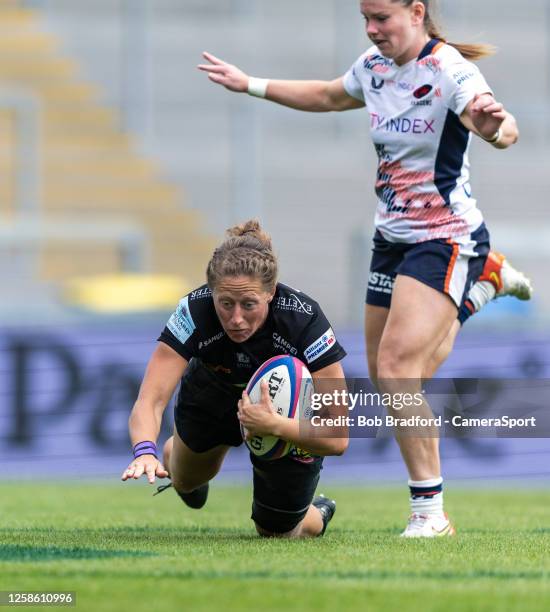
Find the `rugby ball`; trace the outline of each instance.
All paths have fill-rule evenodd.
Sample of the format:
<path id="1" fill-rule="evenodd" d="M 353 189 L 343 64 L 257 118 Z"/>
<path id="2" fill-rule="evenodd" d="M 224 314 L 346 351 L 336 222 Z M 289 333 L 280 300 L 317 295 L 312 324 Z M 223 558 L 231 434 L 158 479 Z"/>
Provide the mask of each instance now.
<path id="1" fill-rule="evenodd" d="M 272 358 L 265 362 L 254 374 L 247 385 L 246 390 L 252 403 L 259 403 L 261 396 L 261 382 L 265 381 L 268 386 L 270 398 L 277 413 L 288 418 L 294 419 L 303 418 L 308 419 L 312 417 L 311 400 L 311 395 L 313 391 L 313 382 L 311 374 L 307 368 L 299 359 L 286 355 L 280 355 Z M 272 460 L 285 456 L 292 447 L 292 443 L 273 436 L 256 436 L 249 440 L 245 440 L 245 431 L 241 424 L 241 432 L 248 448 L 255 455 L 264 459 Z"/>

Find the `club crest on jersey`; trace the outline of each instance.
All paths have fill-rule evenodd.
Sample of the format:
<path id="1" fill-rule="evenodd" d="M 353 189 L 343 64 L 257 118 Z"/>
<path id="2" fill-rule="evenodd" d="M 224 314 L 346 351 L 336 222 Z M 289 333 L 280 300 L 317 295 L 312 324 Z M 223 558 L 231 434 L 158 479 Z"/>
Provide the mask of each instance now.
<path id="1" fill-rule="evenodd" d="M 432 90 L 433 89 L 432 85 L 428 84 L 425 84 L 417 89 L 413 92 L 413 96 L 417 99 L 419 99 L 423 98 L 429 94 Z"/>
<path id="2" fill-rule="evenodd" d="M 244 353 L 237 352 L 236 355 L 237 363 L 237 367 L 243 367 L 247 368 L 252 366 L 251 365 L 250 357 Z"/>

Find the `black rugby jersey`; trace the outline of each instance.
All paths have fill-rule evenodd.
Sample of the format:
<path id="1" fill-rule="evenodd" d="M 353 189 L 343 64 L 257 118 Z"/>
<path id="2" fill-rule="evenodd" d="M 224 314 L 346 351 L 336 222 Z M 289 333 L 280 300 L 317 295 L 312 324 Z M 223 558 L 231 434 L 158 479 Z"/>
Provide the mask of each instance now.
<path id="1" fill-rule="evenodd" d="M 195 357 L 220 375 L 223 380 L 232 384 L 246 385 L 256 369 L 268 359 L 277 355 L 292 355 L 303 361 L 312 373 L 343 359 L 346 353 L 337 340 L 330 324 L 318 304 L 307 295 L 278 282 L 274 298 L 270 304 L 267 319 L 261 328 L 245 342 L 239 343 L 233 342 L 225 333 L 215 311 L 212 293 L 205 284 L 183 298 L 169 320 L 159 339 L 187 360 Z"/>

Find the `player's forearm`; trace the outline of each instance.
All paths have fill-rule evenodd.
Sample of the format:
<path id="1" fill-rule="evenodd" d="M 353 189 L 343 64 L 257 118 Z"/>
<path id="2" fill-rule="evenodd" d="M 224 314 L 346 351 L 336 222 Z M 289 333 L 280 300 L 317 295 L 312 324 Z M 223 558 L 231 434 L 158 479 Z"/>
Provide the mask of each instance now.
<path id="1" fill-rule="evenodd" d="M 266 95 L 266 99 L 297 110 L 313 112 L 327 112 L 338 110 L 328 93 L 329 82 L 309 80 L 305 81 L 289 80 L 269 80 Z"/>
<path id="2" fill-rule="evenodd" d="M 298 110 L 316 112 L 342 111 L 362 107 L 364 103 L 347 94 L 341 77 L 332 81 L 302 80 L 271 80 L 249 76 L 239 68 L 207 52 L 203 52 L 203 56 L 207 63 L 199 64 L 197 68 L 201 71 L 206 73 L 211 81 L 233 92 L 242 93 L 246 92 L 260 98 L 265 98 L 282 105 Z"/>
<path id="3" fill-rule="evenodd" d="M 310 421 L 289 419 L 280 417 L 277 421 L 272 434 L 291 443 L 300 448 L 313 454 L 324 456 L 337 455 L 342 455 L 348 447 L 348 432 L 346 426 L 336 426 L 332 427 L 326 426 L 314 427 Z"/>
<path id="4" fill-rule="evenodd" d="M 129 419 L 129 430 L 133 446 L 140 441 L 148 440 L 156 442 L 159 434 L 164 411 L 173 394 L 176 386 L 186 369 L 188 362 L 175 351 L 163 342 L 159 342 L 148 364 L 140 390 Z"/>
<path id="5" fill-rule="evenodd" d="M 129 431 L 131 442 L 133 446 L 139 442 L 146 440 L 156 442 L 159 435 L 160 431 L 165 404 L 160 400 L 154 403 L 145 402 L 138 400 L 134 406 L 129 418 Z"/>

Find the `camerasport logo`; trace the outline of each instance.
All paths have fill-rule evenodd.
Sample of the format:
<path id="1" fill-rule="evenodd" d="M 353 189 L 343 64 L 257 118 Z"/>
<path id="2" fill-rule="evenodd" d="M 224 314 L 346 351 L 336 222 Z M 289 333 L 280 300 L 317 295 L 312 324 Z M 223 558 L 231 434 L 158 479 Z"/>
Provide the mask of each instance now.
<path id="1" fill-rule="evenodd" d="M 335 335 L 331 327 L 323 335 L 312 343 L 304 352 L 307 362 L 311 363 L 320 357 L 328 351 L 335 345 L 336 341 Z"/>

